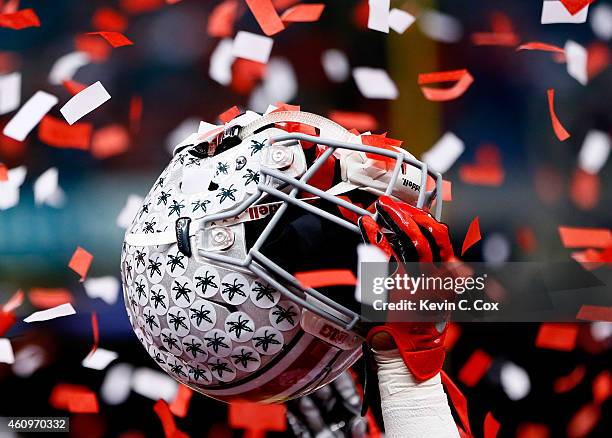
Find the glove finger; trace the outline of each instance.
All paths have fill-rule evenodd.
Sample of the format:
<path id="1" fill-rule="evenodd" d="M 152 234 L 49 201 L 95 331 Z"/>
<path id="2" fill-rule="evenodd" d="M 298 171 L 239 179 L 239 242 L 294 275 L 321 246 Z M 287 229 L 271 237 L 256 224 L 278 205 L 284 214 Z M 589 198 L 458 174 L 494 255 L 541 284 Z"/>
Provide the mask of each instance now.
<path id="1" fill-rule="evenodd" d="M 357 415 L 360 413 L 361 405 L 361 398 L 357 390 L 354 380 L 348 372 L 344 372 L 332 382 L 333 387 L 338 393 L 340 397 L 344 402 L 344 404 L 353 414 Z"/>
<path id="2" fill-rule="evenodd" d="M 325 421 L 319 408 L 309 395 L 298 400 L 298 408 L 304 422 L 311 433 L 315 436 L 327 429 Z"/>
<path id="3" fill-rule="evenodd" d="M 287 421 L 295 437 L 300 438 L 314 438 L 306 426 L 298 417 L 288 410 L 286 414 L 287 416 Z"/>
<path id="4" fill-rule="evenodd" d="M 358 225 L 361 231 L 362 237 L 365 243 L 372 244 L 383 250 L 388 257 L 395 256 L 393 249 L 390 243 L 382 231 L 380 227 L 372 217 L 368 216 L 363 216 L 358 219 Z"/>
<path id="5" fill-rule="evenodd" d="M 416 222 L 412 219 L 410 215 L 402 211 L 400 203 L 393 201 L 389 196 L 381 196 L 376 204 L 376 208 L 379 215 L 389 229 L 395 233 L 397 237 L 395 250 L 401 255 L 401 261 L 408 261 L 411 245 L 416 251 L 420 262 L 429 262 L 434 261 L 429 243 Z"/>

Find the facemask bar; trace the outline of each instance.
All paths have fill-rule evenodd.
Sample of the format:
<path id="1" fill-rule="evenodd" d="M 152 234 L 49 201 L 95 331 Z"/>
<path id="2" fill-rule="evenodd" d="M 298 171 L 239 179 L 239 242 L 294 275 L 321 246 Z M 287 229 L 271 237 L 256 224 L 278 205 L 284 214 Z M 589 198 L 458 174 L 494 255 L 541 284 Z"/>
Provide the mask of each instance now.
<path id="1" fill-rule="evenodd" d="M 319 316 L 347 330 L 352 330 L 360 319 L 360 315 L 341 305 L 315 289 L 303 287 L 295 277 L 261 253 L 260 249 L 278 223 L 290 204 L 297 206 L 360 234 L 358 226 L 297 198 L 301 189 L 334 204 L 347 209 L 359 215 L 367 215 L 375 218 L 377 215 L 307 184 L 309 180 L 338 148 L 380 155 L 396 159 L 396 163 L 385 193 L 391 196 L 404 162 L 421 169 L 421 182 L 417 206 L 422 209 L 428 196 L 428 203 L 437 198 L 435 216 L 438 221 L 441 215 L 442 199 L 441 201 L 442 174 L 428 170 L 427 165 L 400 152 L 365 145 L 349 143 L 297 133 L 275 136 L 268 141 L 268 146 L 277 142 L 290 142 L 303 141 L 328 146 L 299 180 L 272 169 L 261 167 L 262 180 L 257 187 L 257 191 L 231 210 L 202 218 L 199 228 L 205 231 L 210 223 L 232 218 L 241 213 L 256 202 L 265 193 L 286 201 L 274 214 L 244 259 L 226 256 L 212 251 L 198 250 L 200 256 L 226 264 L 246 268 L 273 286 L 286 298 L 295 302 Z M 288 194 L 274 188 L 266 183 L 273 177 L 293 187 Z M 427 174 L 436 179 L 435 191 L 431 195 L 426 194 Z M 298 294 L 279 282 L 269 272 L 287 281 L 289 286 L 305 294 Z M 308 295 L 328 306 L 329 310 L 306 299 Z"/>

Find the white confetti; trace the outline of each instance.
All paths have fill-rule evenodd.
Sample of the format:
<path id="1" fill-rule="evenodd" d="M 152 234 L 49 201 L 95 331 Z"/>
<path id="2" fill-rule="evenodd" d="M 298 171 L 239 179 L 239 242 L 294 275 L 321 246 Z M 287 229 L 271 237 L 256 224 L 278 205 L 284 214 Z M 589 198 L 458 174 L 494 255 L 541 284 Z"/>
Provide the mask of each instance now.
<path id="1" fill-rule="evenodd" d="M 585 171 L 591 174 L 597 174 L 605 164 L 610 154 L 611 144 L 610 136 L 604 132 L 596 130 L 591 130 L 586 135 L 578 156 L 578 166 Z"/>
<path id="2" fill-rule="evenodd" d="M 86 279 L 83 283 L 87 296 L 93 299 L 100 298 L 108 304 L 111 305 L 116 303 L 119 290 L 119 283 L 118 279 L 112 276 L 105 276 L 101 277 L 91 278 Z"/>
<path id="3" fill-rule="evenodd" d="M 24 322 L 30 323 L 31 322 L 37 322 L 49 320 L 70 315 L 77 313 L 69 302 L 55 307 L 48 309 L 36 312 L 24 319 Z"/>
<path id="4" fill-rule="evenodd" d="M 387 264 L 388 258 L 384 252 L 377 246 L 369 244 L 359 244 L 357 248 L 358 262 L 358 271 L 357 275 L 358 279 L 355 290 L 355 299 L 362 304 L 373 305 L 373 300 L 379 300 L 386 301 L 386 295 L 369 293 L 362 297 L 361 289 L 362 267 L 362 263 L 369 263 L 368 267 L 370 278 L 374 278 L 378 277 L 383 278 L 387 276 Z"/>
<path id="5" fill-rule="evenodd" d="M 565 51 L 568 74 L 583 85 L 586 85 L 588 81 L 587 64 L 588 54 L 586 49 L 582 46 L 574 41 L 568 40 L 564 46 Z"/>
<path id="6" fill-rule="evenodd" d="M 78 69 L 90 63 L 91 59 L 87 53 L 78 51 L 75 51 L 62 56 L 56 60 L 51 69 L 48 79 L 49 83 L 55 85 L 61 85 L 63 81 L 71 80 Z"/>
<path id="7" fill-rule="evenodd" d="M 139 196 L 134 194 L 130 194 L 124 206 L 117 217 L 116 222 L 117 226 L 124 229 L 129 227 L 139 210 L 142 205 L 144 199 Z"/>
<path id="8" fill-rule="evenodd" d="M 0 363 L 14 364 L 14 356 L 12 347 L 9 339 L 0 338 Z"/>
<path id="9" fill-rule="evenodd" d="M 102 370 L 106 368 L 110 363 L 118 357 L 118 355 L 116 352 L 108 350 L 101 348 L 97 348 L 94 352 L 89 354 L 82 362 L 82 366 L 88 368 L 98 370 Z"/>
<path id="10" fill-rule="evenodd" d="M 367 27 L 370 29 L 386 33 L 390 32 L 389 31 L 389 16 L 390 0 L 369 0 L 369 11 Z"/>
<path id="11" fill-rule="evenodd" d="M 19 349 L 15 356 L 15 361 L 11 368 L 15 375 L 24 378 L 30 377 L 31 375 L 43 365 L 46 359 L 46 355 L 45 350 L 38 345 L 31 344 L 23 347 L 24 348 Z"/>
<path id="12" fill-rule="evenodd" d="M 570 13 L 561 1 L 555 0 L 552 1 L 546 0 L 543 3 L 541 19 L 541 24 L 548 24 L 567 23 L 578 24 L 583 23 L 586 21 L 588 13 L 588 5 L 574 15 L 571 15 Z"/>
<path id="13" fill-rule="evenodd" d="M 23 141 L 25 138 L 40 121 L 58 101 L 57 97 L 43 91 L 38 91 L 26 102 L 7 124 L 4 128 L 3 134 L 18 141 Z"/>
<path id="14" fill-rule="evenodd" d="M 604 3 L 596 5 L 591 15 L 590 24 L 593 31 L 598 38 L 606 41 L 612 39 L 612 6 L 608 4 Z"/>
<path id="15" fill-rule="evenodd" d="M 399 93 L 396 85 L 385 70 L 367 67 L 358 67 L 353 70 L 353 77 L 362 95 L 367 98 L 378 99 L 396 99 Z"/>
<path id="16" fill-rule="evenodd" d="M 99 80 L 74 96 L 59 109 L 61 113 L 69 124 L 73 124 L 84 116 L 97 108 L 110 99 L 111 97 Z"/>
<path id="17" fill-rule="evenodd" d="M 464 142 L 451 132 L 447 132 L 426 152 L 422 154 L 422 159 L 429 166 L 436 171 L 442 173 L 446 172 L 455 162 L 464 151 Z"/>
<path id="18" fill-rule="evenodd" d="M 59 189 L 58 182 L 58 168 L 52 167 L 39 176 L 34 183 L 34 197 L 36 205 L 40 205 L 49 201 Z"/>
<path id="19" fill-rule="evenodd" d="M 267 65 L 263 83 L 264 92 L 273 102 L 289 102 L 294 98 L 297 93 L 298 88 L 297 81 L 294 70 L 291 64 L 286 58 L 275 58 L 270 59 Z"/>
<path id="20" fill-rule="evenodd" d="M 204 134 L 222 126 L 223 125 L 217 125 L 209 123 L 204 121 L 200 121 L 197 133 L 200 134 Z"/>
<path id="21" fill-rule="evenodd" d="M 27 172 L 25 166 L 19 166 L 8 171 L 8 181 L 0 181 L 0 210 L 6 210 L 13 207 L 18 204 L 20 196 L 19 188 L 23 183 Z"/>
<path id="22" fill-rule="evenodd" d="M 433 10 L 427 10 L 421 14 L 418 20 L 418 24 L 422 32 L 430 38 L 436 41 L 448 43 L 458 42 L 462 38 L 463 30 L 461 23 L 455 18 L 449 15 Z"/>
<path id="23" fill-rule="evenodd" d="M 321 60 L 324 71 L 329 80 L 333 82 L 342 82 L 346 80 L 350 73 L 350 65 L 347 56 L 342 51 L 335 49 L 329 49 L 323 52 Z"/>
<path id="24" fill-rule="evenodd" d="M 416 20 L 414 16 L 405 11 L 400 9 L 395 8 L 390 11 L 389 18 L 389 27 L 396 32 L 402 35 L 414 22 Z"/>
<path id="25" fill-rule="evenodd" d="M 525 397 L 529 394 L 531 387 L 529 376 L 525 370 L 512 362 L 507 362 L 502 365 L 500 377 L 502 387 L 507 396 L 514 401 L 519 400 Z"/>
<path id="26" fill-rule="evenodd" d="M 100 395 L 106 404 L 111 405 L 118 405 L 124 402 L 129 396 L 131 389 L 130 384 L 133 372 L 133 368 L 131 365 L 124 363 L 120 363 L 113 366 L 106 373 L 100 389 Z"/>
<path id="27" fill-rule="evenodd" d="M 266 64 L 269 58 L 273 44 L 273 40 L 267 37 L 243 31 L 239 31 L 236 36 L 233 42 L 232 51 L 233 56 Z"/>
<path id="28" fill-rule="evenodd" d="M 133 391 L 143 396 L 156 401 L 160 399 L 163 399 L 170 403 L 175 398 L 178 387 L 178 383 L 170 377 L 164 373 L 147 368 L 138 368 L 133 373 L 131 385 Z"/>
<path id="29" fill-rule="evenodd" d="M 17 72 L 12 73 L 0 76 L 0 115 L 2 115 L 11 112 L 19 107 L 21 96 L 21 73 Z"/>
<path id="30" fill-rule="evenodd" d="M 193 142 L 196 138 L 200 120 L 195 117 L 189 117 L 182 122 L 174 129 L 170 132 L 166 138 L 166 147 L 170 154 L 174 155 L 174 150 L 185 145 L 194 143 Z"/>
<path id="31" fill-rule="evenodd" d="M 235 58 L 233 54 L 233 41 L 227 38 L 220 41 L 211 55 L 209 67 L 209 76 L 215 81 L 222 85 L 226 86 L 230 84 L 232 80 L 232 72 L 231 68 Z"/>

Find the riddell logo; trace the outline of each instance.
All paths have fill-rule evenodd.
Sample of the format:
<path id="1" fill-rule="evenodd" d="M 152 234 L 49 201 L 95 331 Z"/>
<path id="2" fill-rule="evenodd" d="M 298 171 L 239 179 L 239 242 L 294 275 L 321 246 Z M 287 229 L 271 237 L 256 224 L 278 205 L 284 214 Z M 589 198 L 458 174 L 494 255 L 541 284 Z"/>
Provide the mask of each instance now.
<path id="1" fill-rule="evenodd" d="M 323 338 L 327 339 L 331 342 L 338 344 L 338 343 L 342 343 L 346 341 L 348 337 L 348 333 L 345 332 L 328 324 L 324 324 L 320 330 L 319 333 Z"/>
<path id="2" fill-rule="evenodd" d="M 258 219 L 266 216 L 277 211 L 282 203 L 273 203 L 273 204 L 254 206 L 248 207 L 248 211 L 250 219 Z"/>
<path id="3" fill-rule="evenodd" d="M 420 186 L 413 182 L 405 178 L 402 178 L 402 185 L 418 192 L 420 191 Z"/>

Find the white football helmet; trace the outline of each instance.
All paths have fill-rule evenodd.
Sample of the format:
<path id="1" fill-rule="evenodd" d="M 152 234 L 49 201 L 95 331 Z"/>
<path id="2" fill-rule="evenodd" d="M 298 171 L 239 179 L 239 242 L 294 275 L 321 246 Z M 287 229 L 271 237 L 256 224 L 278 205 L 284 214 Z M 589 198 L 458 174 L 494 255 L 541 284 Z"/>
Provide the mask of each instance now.
<path id="1" fill-rule="evenodd" d="M 175 148 L 174 157 L 153 186 L 125 236 L 121 262 L 126 309 L 135 333 L 154 360 L 172 377 L 199 392 L 224 401 L 239 400 L 279 402 L 307 394 L 333 380 L 359 358 L 364 334 L 352 290 L 342 294 L 304 287 L 293 274 L 319 268 L 350 268 L 356 271 L 356 247 L 361 240 L 355 220 L 359 215 L 375 215 L 368 207 L 383 193 L 425 209 L 435 206 L 435 218 L 440 219 L 442 203 L 435 198 L 441 191 L 442 177 L 402 149 L 362 145 L 360 136 L 321 116 L 299 111 L 275 111 L 262 116 L 249 111 L 224 125 L 193 134 Z M 427 192 L 428 177 L 433 189 Z"/>

